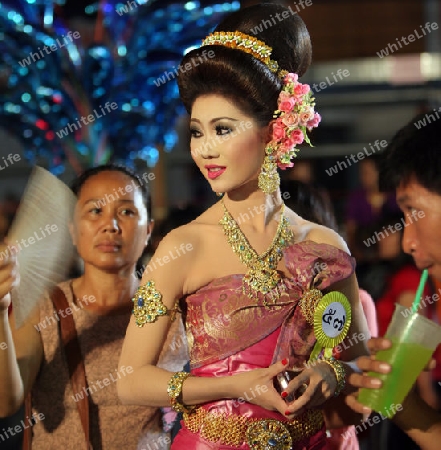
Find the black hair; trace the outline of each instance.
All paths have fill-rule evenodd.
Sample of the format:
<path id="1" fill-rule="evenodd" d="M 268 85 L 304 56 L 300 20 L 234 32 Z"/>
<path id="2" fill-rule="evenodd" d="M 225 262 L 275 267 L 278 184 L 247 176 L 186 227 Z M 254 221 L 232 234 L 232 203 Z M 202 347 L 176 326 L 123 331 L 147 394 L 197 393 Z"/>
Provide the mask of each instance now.
<path id="1" fill-rule="evenodd" d="M 320 191 L 314 187 L 297 180 L 288 180 L 282 181 L 281 188 L 283 192 L 289 192 L 290 198 L 285 200 L 286 205 L 295 211 L 300 216 L 306 220 L 322 225 L 337 231 L 337 222 L 334 214 L 330 206 Z"/>
<path id="2" fill-rule="evenodd" d="M 401 184 L 406 184 L 413 178 L 426 189 L 441 196 L 441 114 L 436 116 L 430 113 L 423 113 L 416 116 L 404 127 L 397 132 L 384 152 L 380 170 L 380 186 L 382 190 L 393 190 Z"/>
<path id="3" fill-rule="evenodd" d="M 78 197 L 85 182 L 92 177 L 103 172 L 119 172 L 126 175 L 132 179 L 141 191 L 144 203 L 146 207 L 149 220 L 152 220 L 151 209 L 151 195 L 146 183 L 145 185 L 138 175 L 126 166 L 114 164 L 106 164 L 87 169 L 71 183 L 71 189 L 75 195 Z"/>
<path id="4" fill-rule="evenodd" d="M 268 125 L 277 106 L 278 95 L 282 88 L 282 81 L 277 74 L 271 71 L 266 64 L 249 54 L 239 50 L 217 45 L 209 45 L 189 52 L 184 56 L 181 66 L 191 63 L 192 69 L 178 74 L 178 82 L 181 98 L 189 114 L 194 102 L 199 96 L 217 94 L 231 100 L 241 111 L 254 119 L 262 126 Z M 216 27 L 215 31 L 238 31 L 257 38 L 272 48 L 271 59 L 277 61 L 281 70 L 303 75 L 310 65 L 312 52 L 309 34 L 303 20 L 289 9 L 281 5 L 265 3 L 241 9 L 229 15 Z M 285 17 L 288 12 L 288 17 L 281 20 L 272 26 L 266 26 L 275 17 Z M 204 49 L 209 56 L 211 50 L 215 57 L 209 58 L 200 56 Z M 200 62 L 197 66 L 193 61 Z"/>
<path id="5" fill-rule="evenodd" d="M 196 219 L 198 216 L 204 212 L 204 210 L 202 207 L 195 205 L 188 205 L 182 208 L 180 207 L 172 207 L 169 212 L 167 216 L 154 230 L 155 235 L 161 239 L 165 237 L 169 232 Z"/>

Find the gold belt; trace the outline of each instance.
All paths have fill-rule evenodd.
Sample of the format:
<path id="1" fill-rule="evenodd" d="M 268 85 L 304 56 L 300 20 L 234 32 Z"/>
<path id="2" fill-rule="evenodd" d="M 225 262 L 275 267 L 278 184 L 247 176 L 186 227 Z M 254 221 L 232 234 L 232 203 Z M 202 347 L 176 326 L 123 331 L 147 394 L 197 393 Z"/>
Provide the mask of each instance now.
<path id="1" fill-rule="evenodd" d="M 261 419 L 210 412 L 200 407 L 192 413 L 184 413 L 184 421 L 188 430 L 194 433 L 199 433 L 206 440 L 224 445 L 241 446 L 246 441 L 252 450 L 260 450 L 271 449 L 278 450 L 290 450 L 293 443 L 311 436 L 318 432 L 323 427 L 323 413 L 319 410 L 309 410 L 297 419 L 290 421 L 280 421 L 273 419 Z"/>

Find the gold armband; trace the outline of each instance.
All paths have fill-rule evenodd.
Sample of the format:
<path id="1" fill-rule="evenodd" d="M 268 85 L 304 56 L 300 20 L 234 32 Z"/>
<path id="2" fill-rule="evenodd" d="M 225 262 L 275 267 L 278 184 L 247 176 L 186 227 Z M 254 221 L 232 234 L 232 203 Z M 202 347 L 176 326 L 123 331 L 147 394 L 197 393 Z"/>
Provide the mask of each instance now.
<path id="1" fill-rule="evenodd" d="M 178 372 L 173 374 L 168 384 L 167 392 L 170 398 L 170 404 L 174 411 L 178 412 L 187 413 L 191 413 L 197 406 L 187 406 L 183 404 L 182 399 L 182 390 L 184 381 L 188 378 L 191 374 L 187 372 Z"/>
<path id="2" fill-rule="evenodd" d="M 344 388 L 346 383 L 346 371 L 344 365 L 333 357 L 332 357 L 321 360 L 331 366 L 334 372 L 336 379 L 337 383 L 337 387 L 334 393 L 335 397 L 339 395 Z"/>
<path id="3" fill-rule="evenodd" d="M 149 281 L 144 285 L 139 287 L 136 292 L 132 300 L 134 302 L 133 315 L 135 316 L 135 320 L 138 327 L 142 327 L 147 323 L 151 323 L 156 321 L 157 317 L 167 315 L 168 311 L 167 307 L 162 303 L 162 296 L 160 292 L 156 290 L 154 281 Z"/>

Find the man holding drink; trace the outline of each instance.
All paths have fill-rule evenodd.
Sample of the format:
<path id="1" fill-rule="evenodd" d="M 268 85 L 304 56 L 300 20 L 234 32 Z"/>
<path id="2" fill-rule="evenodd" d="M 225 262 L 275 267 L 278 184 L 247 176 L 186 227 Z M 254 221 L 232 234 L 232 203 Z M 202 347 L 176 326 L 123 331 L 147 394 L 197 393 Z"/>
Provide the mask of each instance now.
<path id="1" fill-rule="evenodd" d="M 395 135 L 385 152 L 385 158 L 380 177 L 386 188 L 396 189 L 397 202 L 406 217 L 402 245 L 405 252 L 412 255 L 418 268 L 423 271 L 422 284 L 427 273 L 441 281 L 441 120 L 429 120 L 434 115 L 424 114 L 415 118 Z M 392 391 L 387 387 L 392 382 L 396 387 L 399 380 L 404 382 L 413 380 L 419 373 L 411 375 L 409 371 L 414 368 L 417 373 L 422 370 L 427 358 L 419 364 L 414 357 L 410 363 L 401 368 L 400 353 L 404 346 L 422 345 L 421 352 L 414 352 L 422 357 L 422 348 L 427 349 L 426 354 L 431 354 L 440 340 L 438 334 L 440 327 L 434 323 L 421 316 L 397 310 L 387 334 L 392 341 L 383 338 L 371 339 L 368 344 L 371 354 L 381 350 L 380 358 L 392 361 L 392 367 L 387 363 L 368 357 L 359 358 L 356 365 L 364 372 L 377 372 L 377 378 L 372 378 L 373 374 L 355 373 L 349 377 L 349 383 L 358 388 L 366 388 L 361 391 L 359 399 L 354 396 L 347 397 L 347 402 L 350 407 L 358 412 L 366 413 L 371 410 L 363 404 L 373 406 L 377 411 L 382 400 L 391 401 L 387 396 Z M 415 390 L 411 390 L 403 402 L 403 408 L 395 414 L 393 421 L 401 428 L 424 450 L 440 449 L 441 429 L 441 415 L 425 403 L 418 395 Z M 422 220 L 412 221 L 407 218 L 416 213 L 424 213 Z M 415 333 L 415 322 L 421 322 L 422 331 Z M 413 310 L 417 310 L 420 292 L 419 288 Z M 409 388 L 409 382 L 401 393 L 401 397 L 405 396 Z M 386 390 L 379 395 L 381 386 Z M 413 339 L 416 333 L 418 340 Z M 400 377 L 394 379 L 394 374 Z"/>

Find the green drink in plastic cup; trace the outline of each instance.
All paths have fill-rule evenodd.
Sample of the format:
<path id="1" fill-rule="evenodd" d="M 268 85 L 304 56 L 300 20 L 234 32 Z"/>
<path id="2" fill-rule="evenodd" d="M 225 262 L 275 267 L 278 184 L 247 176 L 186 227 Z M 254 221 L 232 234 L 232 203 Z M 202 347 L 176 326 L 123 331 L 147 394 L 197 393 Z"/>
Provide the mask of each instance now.
<path id="1" fill-rule="evenodd" d="M 387 417 L 391 417 L 396 413 L 397 405 L 401 405 L 419 375 L 429 361 L 434 351 L 441 340 L 441 327 L 430 320 L 396 303 L 396 308 L 391 322 L 386 333 L 385 337 L 392 341 L 392 348 L 376 353 L 376 359 L 389 363 L 392 367 L 391 372 L 387 374 L 369 373 L 370 376 L 381 379 L 384 385 L 379 389 L 361 389 L 358 400 L 363 404 Z"/>

